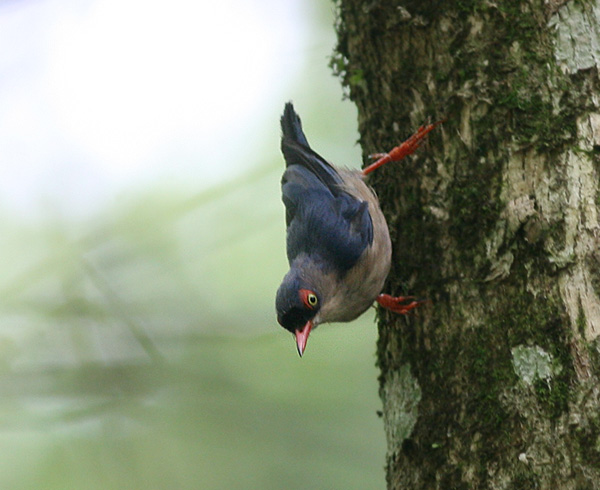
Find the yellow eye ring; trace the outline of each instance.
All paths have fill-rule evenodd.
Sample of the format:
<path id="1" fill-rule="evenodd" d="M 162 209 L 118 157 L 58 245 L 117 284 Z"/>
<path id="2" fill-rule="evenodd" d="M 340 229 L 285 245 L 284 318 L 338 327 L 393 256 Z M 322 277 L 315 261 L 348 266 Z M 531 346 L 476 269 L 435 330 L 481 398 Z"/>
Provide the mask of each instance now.
<path id="1" fill-rule="evenodd" d="M 305 307 L 309 309 L 315 309 L 317 306 L 319 301 L 317 295 L 313 291 L 306 289 L 299 289 L 299 297 Z"/>

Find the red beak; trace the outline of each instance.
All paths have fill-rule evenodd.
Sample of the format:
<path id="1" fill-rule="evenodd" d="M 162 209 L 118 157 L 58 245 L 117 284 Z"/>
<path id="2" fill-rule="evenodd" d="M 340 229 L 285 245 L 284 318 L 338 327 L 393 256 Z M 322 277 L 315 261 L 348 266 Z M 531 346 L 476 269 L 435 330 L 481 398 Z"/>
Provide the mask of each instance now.
<path id="1" fill-rule="evenodd" d="M 296 337 L 297 349 L 301 358 L 303 354 L 310 332 L 313 327 L 312 321 L 308 321 L 305 325 L 302 330 L 296 330 L 295 335 Z"/>

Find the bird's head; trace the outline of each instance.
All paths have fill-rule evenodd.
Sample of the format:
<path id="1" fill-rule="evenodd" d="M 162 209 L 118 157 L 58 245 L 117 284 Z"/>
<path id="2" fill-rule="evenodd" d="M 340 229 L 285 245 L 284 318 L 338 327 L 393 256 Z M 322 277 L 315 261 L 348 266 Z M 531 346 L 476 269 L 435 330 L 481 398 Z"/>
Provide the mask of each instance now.
<path id="1" fill-rule="evenodd" d="M 319 293 L 316 288 L 305 282 L 293 268 L 285 277 L 276 295 L 276 306 L 278 322 L 283 327 L 295 335 L 298 352 L 301 357 L 305 349 L 308 337 L 312 329 L 317 326 L 316 317 L 321 307 L 321 298 Z"/>

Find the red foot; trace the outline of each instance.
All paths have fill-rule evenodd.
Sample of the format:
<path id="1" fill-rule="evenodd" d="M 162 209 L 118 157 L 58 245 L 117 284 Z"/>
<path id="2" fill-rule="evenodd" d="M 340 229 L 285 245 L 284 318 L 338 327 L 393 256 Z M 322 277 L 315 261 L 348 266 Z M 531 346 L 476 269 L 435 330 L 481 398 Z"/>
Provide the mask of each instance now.
<path id="1" fill-rule="evenodd" d="M 398 161 L 415 152 L 428 133 L 445 120 L 443 120 L 427 125 L 421 126 L 413 135 L 398 146 L 394 148 L 388 153 L 377 153 L 370 156 L 370 158 L 377 158 L 377 160 L 362 171 L 363 175 L 367 175 L 374 170 L 389 162 Z"/>
<path id="2" fill-rule="evenodd" d="M 413 296 L 405 296 L 407 297 L 400 296 L 396 297 L 386 294 L 380 294 L 375 300 L 383 307 L 395 313 L 402 314 L 406 314 L 413 309 L 426 302 L 426 300 L 421 300 L 417 299 Z"/>

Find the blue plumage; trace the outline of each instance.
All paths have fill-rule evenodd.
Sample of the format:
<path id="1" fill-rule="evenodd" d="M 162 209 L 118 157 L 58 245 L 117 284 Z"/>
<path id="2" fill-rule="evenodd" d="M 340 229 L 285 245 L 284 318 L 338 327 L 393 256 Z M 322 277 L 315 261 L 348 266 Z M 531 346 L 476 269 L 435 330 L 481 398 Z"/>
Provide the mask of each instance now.
<path id="1" fill-rule="evenodd" d="M 287 254 L 290 265 L 298 255 L 304 253 L 313 257 L 315 261 L 342 275 L 354 266 L 364 251 L 373 242 L 373 227 L 367 202 L 359 200 L 344 190 L 343 181 L 339 173 L 319 155 L 310 148 L 301 127 L 300 119 L 294 111 L 292 105 L 288 102 L 281 120 L 283 134 L 282 146 L 287 168 L 282 179 L 282 198 L 286 207 L 287 239 Z"/>
<path id="2" fill-rule="evenodd" d="M 381 293 L 391 266 L 392 248 L 388 227 L 375 193 L 365 182 L 365 178 L 371 171 L 389 162 L 399 161 L 416 150 L 423 139 L 438 123 L 422 126 L 408 139 L 362 171 L 336 168 L 311 149 L 303 132 L 300 119 L 289 102 L 281 119 L 282 135 L 281 147 L 287 165 L 282 180 L 282 197 L 286 210 L 287 238 L 287 252 L 290 268 L 277 291 L 275 303 L 278 321 L 282 327 L 294 334 L 298 351 L 302 356 L 310 332 L 322 323 L 351 321 L 363 313 L 375 302 L 396 313 L 406 314 L 423 302 L 412 297 L 395 297 Z"/>

